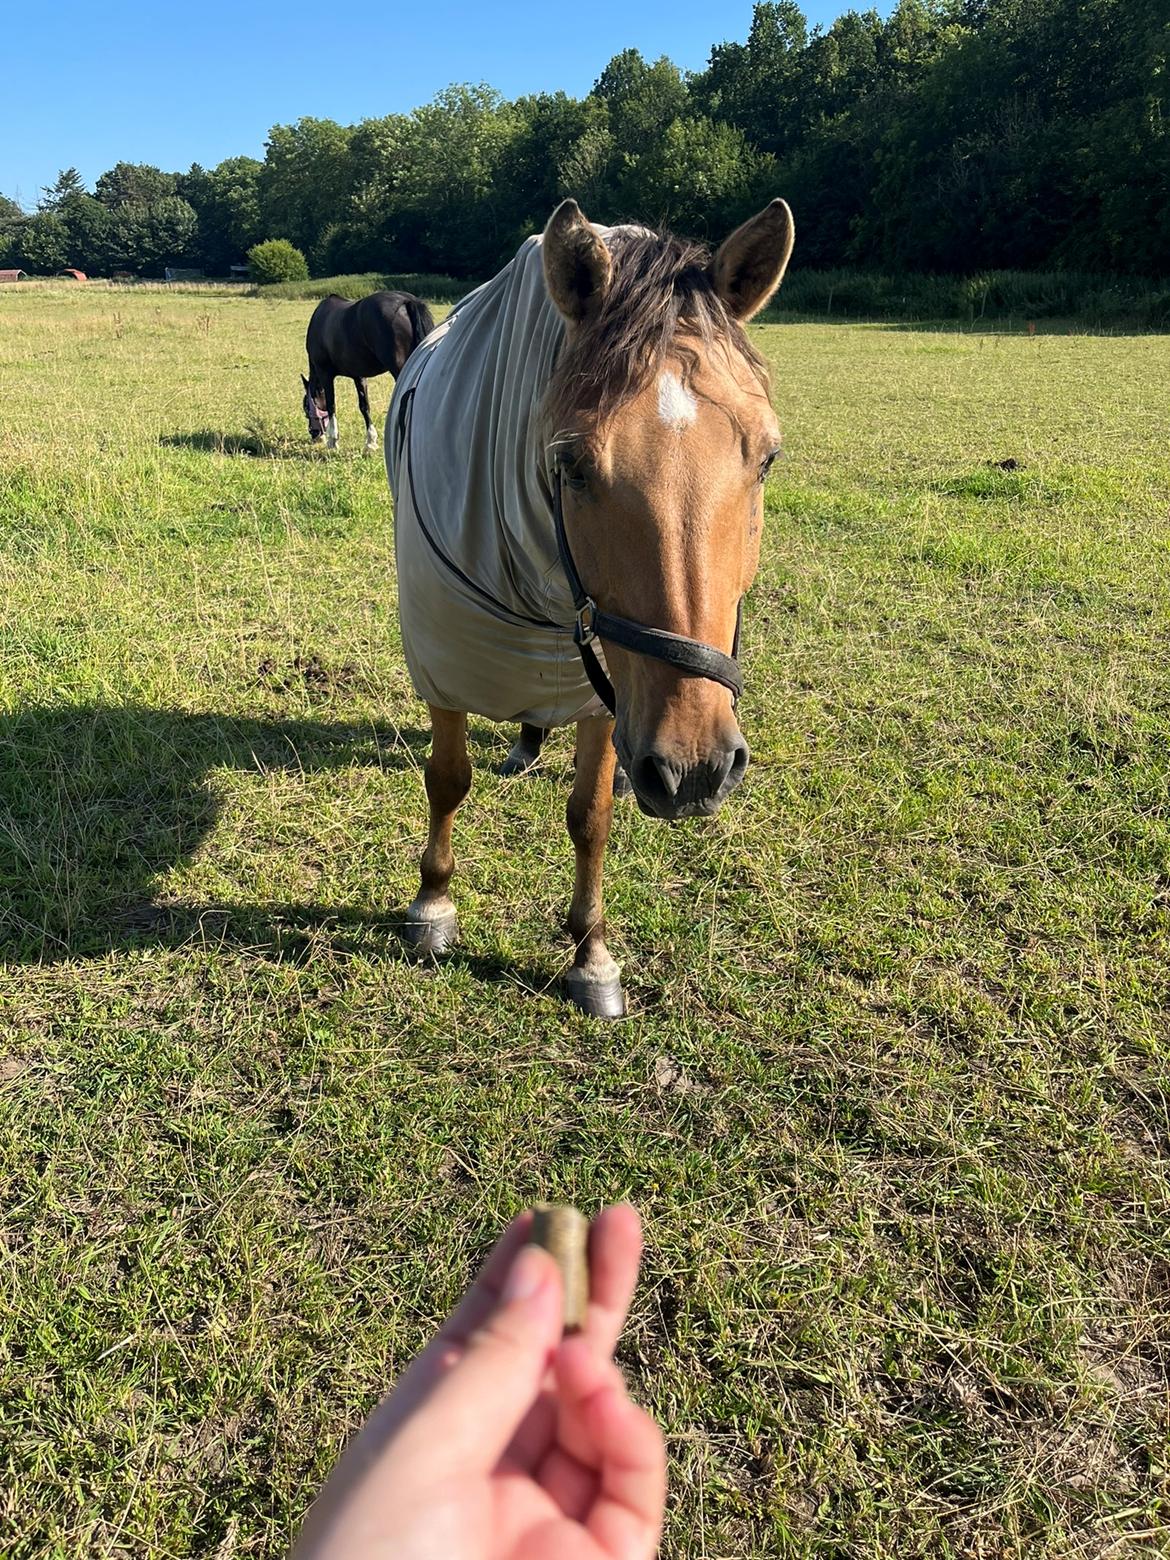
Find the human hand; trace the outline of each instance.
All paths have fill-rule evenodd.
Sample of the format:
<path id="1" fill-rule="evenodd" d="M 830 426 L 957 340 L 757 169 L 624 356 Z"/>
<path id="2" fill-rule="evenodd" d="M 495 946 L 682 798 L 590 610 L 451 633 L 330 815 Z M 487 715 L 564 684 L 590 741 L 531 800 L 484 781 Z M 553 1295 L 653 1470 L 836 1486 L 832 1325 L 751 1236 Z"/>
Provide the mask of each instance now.
<path id="1" fill-rule="evenodd" d="M 525 1213 L 511 1223 L 463 1301 L 348 1447 L 312 1509 L 293 1551 L 293 1560 L 650 1560 L 657 1550 L 665 1499 L 665 1452 L 661 1433 L 647 1414 L 632 1403 L 612 1356 L 636 1283 L 641 1244 L 639 1216 L 628 1204 L 605 1209 L 589 1233 L 590 1305 L 581 1333 L 561 1341 L 562 1305 L 559 1269 L 545 1251 L 526 1244 L 532 1216 Z"/>

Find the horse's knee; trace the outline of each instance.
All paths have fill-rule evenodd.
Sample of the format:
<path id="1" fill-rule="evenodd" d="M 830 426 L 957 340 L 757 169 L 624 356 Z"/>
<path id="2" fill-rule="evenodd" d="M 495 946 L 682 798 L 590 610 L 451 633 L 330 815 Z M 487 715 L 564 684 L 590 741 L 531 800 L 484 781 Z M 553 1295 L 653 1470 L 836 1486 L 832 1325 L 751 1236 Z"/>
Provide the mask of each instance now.
<path id="1" fill-rule="evenodd" d="M 603 849 L 609 836 L 612 819 L 612 796 L 594 796 L 583 797 L 571 792 L 566 809 L 566 825 L 572 842 L 579 850 L 588 851 Z"/>
<path id="2" fill-rule="evenodd" d="M 435 812 L 441 814 L 452 814 L 466 798 L 471 788 L 472 772 L 470 761 L 464 759 L 462 763 L 453 765 L 436 763 L 433 759 L 427 763 L 424 775 L 424 783 L 429 803 Z"/>

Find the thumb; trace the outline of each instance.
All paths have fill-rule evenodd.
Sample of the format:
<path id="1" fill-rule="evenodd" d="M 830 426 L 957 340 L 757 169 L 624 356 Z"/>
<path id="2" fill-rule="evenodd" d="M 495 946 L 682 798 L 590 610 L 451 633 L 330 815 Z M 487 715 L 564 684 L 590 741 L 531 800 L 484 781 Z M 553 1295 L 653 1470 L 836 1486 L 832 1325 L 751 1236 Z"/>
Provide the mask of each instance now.
<path id="1" fill-rule="evenodd" d="M 409 1427 L 412 1440 L 416 1434 L 425 1440 L 432 1467 L 438 1462 L 452 1472 L 486 1472 L 496 1464 L 538 1396 L 550 1358 L 560 1339 L 562 1323 L 561 1282 L 556 1263 L 543 1249 L 530 1245 L 521 1248 L 508 1273 L 496 1309 L 468 1340 L 464 1353 L 431 1393 Z"/>

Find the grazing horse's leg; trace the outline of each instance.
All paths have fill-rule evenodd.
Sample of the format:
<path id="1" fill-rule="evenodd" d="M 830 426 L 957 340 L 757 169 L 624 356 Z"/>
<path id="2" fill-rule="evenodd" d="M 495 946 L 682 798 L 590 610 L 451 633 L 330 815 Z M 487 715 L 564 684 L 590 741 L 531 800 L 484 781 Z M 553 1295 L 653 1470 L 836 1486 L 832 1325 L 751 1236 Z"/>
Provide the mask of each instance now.
<path id="1" fill-rule="evenodd" d="M 548 728 L 522 722 L 518 735 L 498 771 L 503 777 L 513 777 L 528 773 L 536 767 L 545 741 L 549 733 Z M 613 779 L 613 794 L 615 798 L 626 798 L 632 794 L 632 787 L 624 770 L 620 764 L 615 764 Z"/>
<path id="2" fill-rule="evenodd" d="M 425 768 L 425 785 L 429 803 L 430 819 L 428 841 L 421 859 L 420 892 L 407 911 L 405 936 L 422 953 L 441 954 L 457 941 L 458 929 L 455 908 L 447 892 L 454 865 L 451 839 L 454 814 L 470 790 L 472 773 L 466 747 L 466 713 L 431 707 L 430 712 L 432 727 L 432 749 Z"/>
<path id="3" fill-rule="evenodd" d="M 575 880 L 568 925 L 576 944 L 576 958 L 564 981 L 567 996 L 587 1013 L 604 1017 L 620 1017 L 625 1011 L 625 1001 L 620 982 L 620 970 L 606 948 L 602 891 L 604 855 L 611 827 L 613 808 L 613 781 L 616 756 L 612 741 L 613 722 L 595 718 L 577 722 L 577 770 L 567 809 L 567 827 L 575 848 Z"/>
<path id="4" fill-rule="evenodd" d="M 533 768 L 538 762 L 543 743 L 548 734 L 547 728 L 528 723 L 521 723 L 519 733 L 499 771 L 502 776 L 514 776 L 522 774 Z"/>
<path id="5" fill-rule="evenodd" d="M 359 407 L 366 426 L 366 437 L 365 448 L 367 452 L 377 449 L 378 439 L 377 434 L 371 418 L 368 394 L 368 385 L 365 379 L 359 378 L 354 381 L 356 387 Z"/>
<path id="6" fill-rule="evenodd" d="M 323 376 L 322 384 L 324 392 L 328 418 L 327 429 L 327 448 L 334 449 L 338 447 L 338 428 L 335 407 L 335 381 L 333 375 Z"/>

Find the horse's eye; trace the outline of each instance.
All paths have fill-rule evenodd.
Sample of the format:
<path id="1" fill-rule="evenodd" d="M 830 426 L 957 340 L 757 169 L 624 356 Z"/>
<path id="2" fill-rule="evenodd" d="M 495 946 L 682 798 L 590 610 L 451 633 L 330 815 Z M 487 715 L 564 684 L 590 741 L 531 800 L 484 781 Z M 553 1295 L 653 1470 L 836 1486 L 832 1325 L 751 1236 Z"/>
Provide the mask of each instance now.
<path id="1" fill-rule="evenodd" d="M 765 480 L 780 452 L 778 449 L 772 451 L 766 456 L 761 464 L 759 475 L 759 479 L 762 483 Z"/>
<path id="2" fill-rule="evenodd" d="M 571 452 L 567 452 L 562 455 L 560 464 L 563 479 L 567 486 L 576 491 L 583 490 L 587 485 L 587 473 L 583 459 L 579 456 Z"/>

